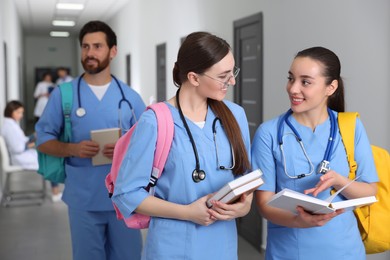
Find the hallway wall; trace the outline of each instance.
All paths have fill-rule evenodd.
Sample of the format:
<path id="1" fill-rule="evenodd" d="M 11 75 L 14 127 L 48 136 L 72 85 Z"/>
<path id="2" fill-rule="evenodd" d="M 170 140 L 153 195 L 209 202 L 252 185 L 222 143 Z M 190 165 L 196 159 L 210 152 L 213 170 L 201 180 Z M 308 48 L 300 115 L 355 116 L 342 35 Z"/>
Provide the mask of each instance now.
<path id="1" fill-rule="evenodd" d="M 118 57 L 114 60 L 113 69 L 120 78 L 125 79 L 125 56 L 130 53 L 132 58 L 132 77 L 133 87 L 140 92 L 144 100 L 148 101 L 150 96 L 156 96 L 156 72 L 155 65 L 156 45 L 167 42 L 167 97 L 173 96 L 176 88 L 172 82 L 172 70 L 180 44 L 180 38 L 195 30 L 207 30 L 220 36 L 232 44 L 233 38 L 233 21 L 263 11 L 264 25 L 264 120 L 269 119 L 285 111 L 289 105 L 285 91 L 287 72 L 293 57 L 299 50 L 316 45 L 320 45 L 332 49 L 340 58 L 342 65 L 342 75 L 345 81 L 347 110 L 359 111 L 372 143 L 385 147 L 390 150 L 390 115 L 390 103 L 386 101 L 390 95 L 390 76 L 388 72 L 390 68 L 390 29 L 390 2 L 386 0 L 378 0 L 373 4 L 365 0 L 331 0 L 327 1 L 315 0 L 310 1 L 300 0 L 291 1 L 279 0 L 268 1 L 264 0 L 216 0 L 212 1 L 202 0 L 162 0 L 133 0 L 109 22 L 118 34 Z M 232 90 L 228 97 L 232 100 Z"/>
<path id="2" fill-rule="evenodd" d="M 0 3 L 0 108 L 1 114 L 0 119 L 2 118 L 6 100 L 17 99 L 22 97 L 21 91 L 22 87 L 21 83 L 21 79 L 23 72 L 23 67 L 22 62 L 23 62 L 22 33 L 21 27 L 14 4 L 12 0 L 2 0 Z M 6 44 L 7 56 L 7 63 L 5 68 L 4 59 L 4 44 Z M 6 92 L 6 77 L 7 79 L 8 87 Z M 5 69 L 7 70 L 7 77 L 5 76 Z M 1 120 L 0 121 L 0 128 L 1 126 Z"/>

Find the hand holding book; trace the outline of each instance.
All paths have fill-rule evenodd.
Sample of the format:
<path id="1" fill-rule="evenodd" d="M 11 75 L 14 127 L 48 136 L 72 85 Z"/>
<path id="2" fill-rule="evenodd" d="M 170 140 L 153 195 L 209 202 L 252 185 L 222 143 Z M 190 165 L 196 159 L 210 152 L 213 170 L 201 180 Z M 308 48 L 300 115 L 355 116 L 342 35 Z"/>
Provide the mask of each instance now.
<path id="1" fill-rule="evenodd" d="M 366 197 L 333 202 L 334 198 L 343 190 L 359 177 L 359 176 L 353 180 L 325 200 L 318 199 L 318 198 L 295 191 L 288 189 L 284 189 L 273 196 L 268 203 L 268 205 L 279 208 L 283 209 L 288 210 L 296 214 L 297 212 L 296 210 L 297 206 L 301 206 L 307 211 L 313 214 L 324 214 L 331 213 L 339 209 L 352 210 L 355 208 L 373 203 L 377 201 L 375 196 L 370 196 Z"/>
<path id="2" fill-rule="evenodd" d="M 102 153 L 103 155 L 111 160 L 112 160 L 115 146 L 115 142 L 111 143 L 109 143 L 105 144 L 102 148 Z"/>
<path id="3" fill-rule="evenodd" d="M 211 198 L 207 200 L 207 205 L 209 208 L 213 206 L 211 201 L 220 201 L 227 204 L 232 203 L 238 199 L 242 194 L 247 193 L 253 192 L 257 188 L 264 183 L 263 179 L 261 178 L 262 172 L 258 169 L 253 171 L 238 178 L 228 183 L 215 193 Z"/>
<path id="4" fill-rule="evenodd" d="M 114 145 L 116 142 L 120 137 L 121 132 L 120 128 L 109 128 L 107 129 L 92 130 L 91 133 L 91 139 L 99 144 L 100 150 L 98 154 L 92 158 L 92 164 L 95 166 L 99 165 L 110 164 L 112 161 L 112 157 Z"/>

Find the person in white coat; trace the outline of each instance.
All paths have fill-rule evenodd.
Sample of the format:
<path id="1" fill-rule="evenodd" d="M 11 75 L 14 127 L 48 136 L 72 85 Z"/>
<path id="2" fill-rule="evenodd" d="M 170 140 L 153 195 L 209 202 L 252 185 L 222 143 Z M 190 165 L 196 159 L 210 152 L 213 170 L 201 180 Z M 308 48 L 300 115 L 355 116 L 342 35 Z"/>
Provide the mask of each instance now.
<path id="1" fill-rule="evenodd" d="M 9 152 L 12 165 L 17 165 L 22 167 L 28 170 L 38 170 L 39 166 L 38 161 L 38 157 L 37 152 L 35 148 L 35 134 L 31 134 L 30 136 L 26 136 L 23 130 L 20 125 L 20 121 L 23 117 L 24 113 L 24 107 L 22 103 L 18 101 L 14 100 L 7 103 L 4 112 L 4 119 L 1 131 L 1 135 L 3 136 Z M 51 182 L 52 194 L 52 201 L 56 202 L 61 201 L 62 193 L 58 184 Z"/>
<path id="2" fill-rule="evenodd" d="M 72 78 L 68 73 L 68 70 L 64 67 L 59 67 L 57 70 L 58 79 L 56 81 L 56 85 L 59 85 L 66 82 L 71 82 L 73 80 L 73 76 Z"/>
<path id="3" fill-rule="evenodd" d="M 48 98 L 52 89 L 54 88 L 51 73 L 47 72 L 43 74 L 42 81 L 38 82 L 34 92 L 34 98 L 37 99 L 34 111 L 34 115 L 37 121 L 42 114 L 44 109 L 45 108 L 48 101 Z"/>
<path id="4" fill-rule="evenodd" d="M 38 161 L 37 152 L 34 148 L 35 144 L 35 140 L 34 136 L 26 136 L 19 124 L 20 121 L 23 117 L 24 112 L 24 108 L 21 102 L 17 101 L 10 101 L 6 106 L 4 112 L 4 119 L 1 131 L 1 135 L 2 135 L 5 141 L 9 151 L 12 164 L 21 166 L 26 169 L 33 170 L 38 170 Z"/>

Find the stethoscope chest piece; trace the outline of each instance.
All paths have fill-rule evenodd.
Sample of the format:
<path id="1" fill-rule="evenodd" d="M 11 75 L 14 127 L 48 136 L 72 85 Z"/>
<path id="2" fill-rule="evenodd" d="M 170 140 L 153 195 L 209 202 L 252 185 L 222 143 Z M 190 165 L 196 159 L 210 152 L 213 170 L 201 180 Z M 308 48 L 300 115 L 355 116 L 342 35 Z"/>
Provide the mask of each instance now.
<path id="1" fill-rule="evenodd" d="M 206 176 L 205 172 L 203 170 L 199 170 L 195 169 L 192 173 L 192 178 L 195 183 L 197 183 L 204 180 Z"/>
<path id="2" fill-rule="evenodd" d="M 82 117 L 86 114 L 86 110 L 84 108 L 80 107 L 76 110 L 76 114 L 78 117 Z"/>

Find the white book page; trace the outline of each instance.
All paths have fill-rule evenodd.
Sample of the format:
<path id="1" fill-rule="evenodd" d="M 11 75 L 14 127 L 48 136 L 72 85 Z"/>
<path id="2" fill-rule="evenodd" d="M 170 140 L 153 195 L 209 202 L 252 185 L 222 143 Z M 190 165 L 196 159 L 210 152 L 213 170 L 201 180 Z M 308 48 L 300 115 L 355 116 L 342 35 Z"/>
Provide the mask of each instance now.
<path id="1" fill-rule="evenodd" d="M 376 197 L 374 196 L 370 196 L 368 197 L 367 197 L 352 199 L 349 200 L 336 202 L 331 205 L 335 210 L 339 209 L 352 210 L 358 207 L 366 205 L 371 204 L 377 201 Z"/>
<path id="2" fill-rule="evenodd" d="M 361 175 L 357 176 L 343 187 L 332 195 L 325 200 L 326 201 L 330 203 L 333 201 L 333 200 L 337 195 L 351 184 L 360 177 L 360 176 Z"/>

